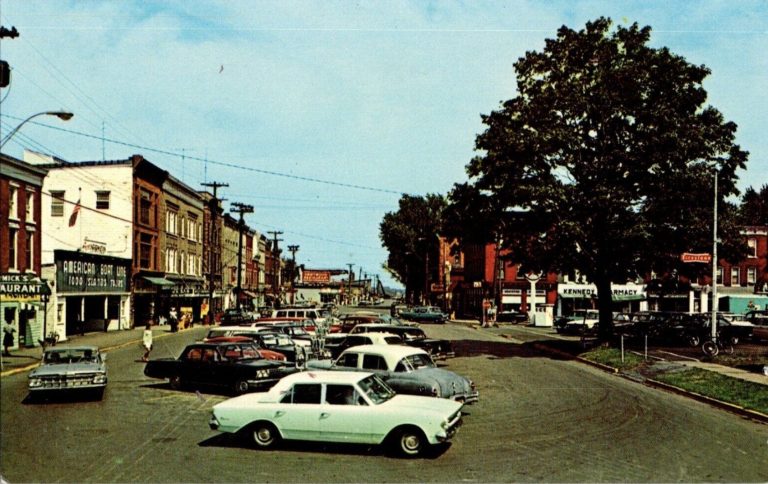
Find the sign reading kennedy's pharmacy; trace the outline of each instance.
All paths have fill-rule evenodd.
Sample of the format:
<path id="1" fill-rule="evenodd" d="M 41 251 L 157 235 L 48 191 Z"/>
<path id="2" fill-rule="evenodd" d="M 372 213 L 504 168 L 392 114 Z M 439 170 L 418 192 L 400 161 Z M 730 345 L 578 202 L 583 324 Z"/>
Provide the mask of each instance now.
<path id="1" fill-rule="evenodd" d="M 558 293 L 561 298 L 588 298 L 597 297 L 597 289 L 595 285 L 589 284 L 560 284 L 558 287 Z M 641 285 L 624 285 L 612 284 L 611 288 L 613 299 L 630 298 L 646 298 L 645 286 Z"/>
<path id="2" fill-rule="evenodd" d="M 127 259 L 98 255 L 80 252 L 56 250 L 54 256 L 56 260 L 58 292 L 129 292 L 129 283 L 131 260 Z"/>

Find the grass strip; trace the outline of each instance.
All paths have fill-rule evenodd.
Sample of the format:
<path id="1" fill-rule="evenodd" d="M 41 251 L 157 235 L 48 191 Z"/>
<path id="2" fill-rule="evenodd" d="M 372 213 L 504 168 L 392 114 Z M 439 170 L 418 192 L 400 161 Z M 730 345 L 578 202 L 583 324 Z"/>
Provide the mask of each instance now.
<path id="1" fill-rule="evenodd" d="M 660 373 L 655 378 L 660 381 L 685 390 L 763 413 L 768 415 L 768 386 L 741 380 L 698 368 L 689 368 L 683 371 Z"/>
<path id="2" fill-rule="evenodd" d="M 599 347 L 580 355 L 586 359 L 617 369 L 623 372 L 638 372 L 654 379 L 681 389 L 766 414 L 768 414 L 768 390 L 767 386 L 730 377 L 698 368 L 678 368 L 672 371 L 666 371 L 659 365 L 647 362 L 640 356 L 626 351 L 622 360 L 620 349 L 606 347 Z"/>

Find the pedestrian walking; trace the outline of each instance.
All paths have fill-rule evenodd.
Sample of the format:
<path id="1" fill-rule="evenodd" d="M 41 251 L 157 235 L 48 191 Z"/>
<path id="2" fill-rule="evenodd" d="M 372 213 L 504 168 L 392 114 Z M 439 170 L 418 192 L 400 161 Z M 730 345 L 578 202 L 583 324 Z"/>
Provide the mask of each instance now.
<path id="1" fill-rule="evenodd" d="M 3 343 L 4 353 L 6 356 L 10 355 L 10 347 L 12 347 L 14 343 L 14 334 L 16 331 L 14 326 L 10 322 L 6 320 L 3 327 Z"/>
<path id="2" fill-rule="evenodd" d="M 145 351 L 141 361 L 147 362 L 150 354 L 152 350 L 153 344 L 152 321 L 148 319 L 145 329 L 143 333 L 143 346 Z"/>
<path id="3" fill-rule="evenodd" d="M 172 307 L 169 313 L 169 322 L 171 330 L 171 332 L 176 332 L 178 331 L 179 323 L 178 315 L 175 307 Z"/>

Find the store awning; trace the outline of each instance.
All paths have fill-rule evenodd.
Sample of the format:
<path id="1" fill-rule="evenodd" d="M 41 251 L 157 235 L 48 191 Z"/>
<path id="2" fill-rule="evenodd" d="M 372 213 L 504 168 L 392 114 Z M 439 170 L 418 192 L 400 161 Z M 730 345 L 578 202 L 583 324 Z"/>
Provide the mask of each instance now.
<path id="1" fill-rule="evenodd" d="M 144 279 L 155 285 L 160 286 L 173 286 L 176 284 L 175 283 L 166 279 L 161 277 L 157 277 L 143 276 Z"/>

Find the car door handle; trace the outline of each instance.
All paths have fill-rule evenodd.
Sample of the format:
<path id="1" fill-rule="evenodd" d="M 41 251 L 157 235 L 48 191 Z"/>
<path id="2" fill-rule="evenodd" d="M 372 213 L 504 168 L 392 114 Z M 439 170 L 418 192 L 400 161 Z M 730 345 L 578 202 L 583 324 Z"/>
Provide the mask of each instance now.
<path id="1" fill-rule="evenodd" d="M 285 413 L 285 411 L 279 410 L 275 412 L 275 417 L 280 417 L 284 415 Z"/>
<path id="2" fill-rule="evenodd" d="M 320 418 L 323 419 L 327 419 L 331 414 L 327 412 L 323 412 L 320 414 Z"/>

